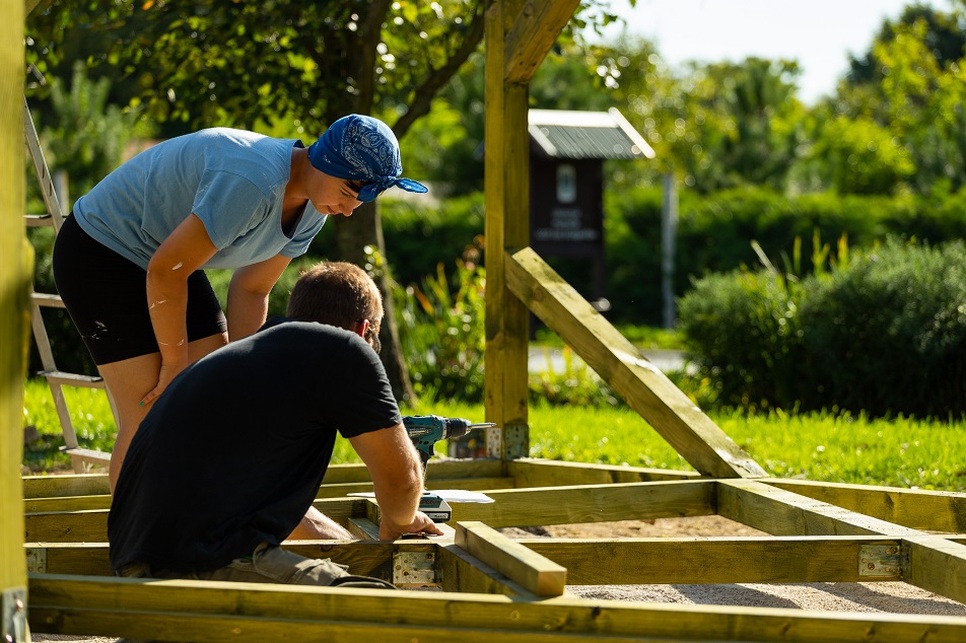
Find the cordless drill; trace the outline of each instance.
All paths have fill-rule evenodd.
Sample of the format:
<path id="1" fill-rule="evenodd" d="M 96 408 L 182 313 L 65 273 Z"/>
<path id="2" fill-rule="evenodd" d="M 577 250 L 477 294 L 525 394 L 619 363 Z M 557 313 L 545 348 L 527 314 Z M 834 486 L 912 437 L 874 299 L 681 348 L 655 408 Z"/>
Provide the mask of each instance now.
<path id="1" fill-rule="evenodd" d="M 424 473 L 429 459 L 434 453 L 434 444 L 440 440 L 463 437 L 473 429 L 494 427 L 496 423 L 472 423 L 468 420 L 460 418 L 446 418 L 434 415 L 403 416 L 403 425 L 420 455 Z M 448 522 L 452 516 L 452 510 L 448 503 L 438 495 L 428 491 L 424 491 L 418 508 L 435 522 Z"/>

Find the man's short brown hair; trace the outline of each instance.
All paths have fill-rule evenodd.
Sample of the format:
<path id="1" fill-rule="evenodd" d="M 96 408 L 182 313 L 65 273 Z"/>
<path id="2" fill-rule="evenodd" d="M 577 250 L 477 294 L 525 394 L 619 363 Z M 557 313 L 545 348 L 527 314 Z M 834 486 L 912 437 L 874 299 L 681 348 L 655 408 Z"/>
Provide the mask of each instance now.
<path id="1" fill-rule="evenodd" d="M 319 322 L 351 330 L 360 322 L 367 319 L 371 327 L 365 338 L 378 352 L 378 335 L 384 313 L 381 294 L 372 278 L 359 266 L 346 262 L 325 262 L 317 265 L 301 274 L 292 291 L 287 310 L 287 316 L 293 320 Z"/>

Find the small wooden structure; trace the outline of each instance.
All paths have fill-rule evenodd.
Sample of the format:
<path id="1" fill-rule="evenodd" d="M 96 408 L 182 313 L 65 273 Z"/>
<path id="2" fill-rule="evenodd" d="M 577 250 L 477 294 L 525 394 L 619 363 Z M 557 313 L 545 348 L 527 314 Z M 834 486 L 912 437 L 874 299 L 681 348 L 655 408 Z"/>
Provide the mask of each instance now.
<path id="1" fill-rule="evenodd" d="M 633 160 L 654 158 L 654 152 L 644 139 L 615 107 L 603 112 L 563 110 L 529 109 L 528 130 L 530 137 L 530 191 L 531 247 L 543 257 L 557 257 L 589 261 L 592 275 L 591 290 L 586 294 L 594 303 L 605 296 L 605 272 L 603 192 L 604 188 L 603 168 L 605 159 Z"/>
<path id="2" fill-rule="evenodd" d="M 712 606 L 674 606 L 574 598 L 565 589 L 573 584 L 902 581 L 966 603 L 966 494 L 770 479 L 765 472 L 529 248 L 527 153 L 527 82 L 577 6 L 579 0 L 493 0 L 487 4 L 486 170 L 487 226 L 486 418 L 501 427 L 487 433 L 488 460 L 429 463 L 429 488 L 486 489 L 494 504 L 456 504 L 451 528 L 440 539 L 341 543 L 309 541 L 288 544 L 294 550 L 347 563 L 354 572 L 384 576 L 405 587 L 434 586 L 435 593 L 115 578 L 107 576 L 106 516 L 109 499 L 105 474 L 25 478 L 23 515 L 10 501 L 18 496 L 10 478 L 14 463 L 4 455 L 4 508 L 17 519 L 3 522 L 0 575 L 6 587 L 21 581 L 24 557 L 29 568 L 29 619 L 34 631 L 200 641 L 332 640 L 452 641 L 457 640 L 546 641 L 559 638 L 602 641 L 683 640 L 824 641 L 961 641 L 966 639 L 966 618 L 877 614 L 830 614 L 782 609 Z M 530 429 L 527 412 L 527 320 L 531 310 L 553 329 L 695 467 L 695 473 L 527 459 Z M 497 528 L 717 514 L 772 534 L 766 538 L 537 540 L 510 541 Z M 379 508 L 370 500 L 345 494 L 371 488 L 364 466 L 333 466 L 321 487 L 315 506 L 361 535 L 373 533 Z M 5 252 L 3 282 L 14 293 L 15 310 L 26 311 L 26 269 Z M 13 444 L 17 393 L 4 401 L 0 446 Z M 8 318 L 3 337 L 15 342 L 23 320 L 11 326 Z M 15 352 L 4 357 L 8 375 L 20 368 Z M 6 86 L 21 73 L 11 65 L 2 69 Z M 11 128 L 1 129 L 5 148 L 13 149 Z M 19 124 L 1 108 L 4 125 Z M 9 235 L 0 235 L 4 249 L 12 246 Z"/>

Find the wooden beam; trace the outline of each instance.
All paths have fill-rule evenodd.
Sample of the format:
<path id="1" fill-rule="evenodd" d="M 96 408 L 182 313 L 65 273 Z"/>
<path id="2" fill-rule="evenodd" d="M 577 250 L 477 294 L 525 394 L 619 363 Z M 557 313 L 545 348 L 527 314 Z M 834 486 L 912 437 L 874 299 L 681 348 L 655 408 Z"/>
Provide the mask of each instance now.
<path id="1" fill-rule="evenodd" d="M 404 539 L 393 542 L 370 540 L 354 542 L 319 540 L 307 541 L 288 541 L 282 545 L 285 549 L 310 558 L 329 558 L 338 563 L 348 565 L 350 573 L 392 579 L 391 563 L 394 554 L 401 552 L 409 553 L 434 552 L 439 545 L 435 539 Z M 51 574 L 76 574 L 94 576 L 111 576 L 108 543 L 26 543 L 24 547 L 29 572 Z M 447 541 L 452 543 L 452 534 Z"/>
<path id="2" fill-rule="evenodd" d="M 518 488 L 575 485 L 597 485 L 601 484 L 649 481 L 696 479 L 701 475 L 695 472 L 667 470 L 648 468 L 545 460 L 537 459 L 524 458 L 508 463 L 508 472 Z"/>
<path id="3" fill-rule="evenodd" d="M 85 511 L 26 514 L 24 518 L 23 542 L 107 542 L 107 509 Z M 365 516 L 368 509 L 369 500 L 362 498 L 345 498 L 343 499 L 324 499 L 315 501 L 314 506 L 337 522 L 343 524 L 351 517 Z"/>
<path id="4" fill-rule="evenodd" d="M 717 490 L 717 514 L 766 532 L 777 535 L 868 535 L 877 534 L 900 537 L 921 535 L 918 531 L 770 486 L 757 481 L 739 480 L 719 480 Z"/>
<path id="5" fill-rule="evenodd" d="M 958 533 L 966 532 L 966 493 L 943 491 L 936 491 L 878 486 L 820 482 L 804 480 L 768 479 L 767 484 L 834 505 L 918 530 Z"/>
<path id="6" fill-rule="evenodd" d="M 715 482 L 706 480 L 673 481 L 503 490 L 488 490 L 487 495 L 495 501 L 491 503 L 453 503 L 453 522 L 461 520 L 480 520 L 495 528 L 510 526 L 530 526 L 623 520 L 643 520 L 667 517 L 714 515 Z M 27 542 L 106 542 L 107 509 L 86 511 L 28 514 L 24 517 Z M 351 518 L 366 518 L 378 524 L 378 508 L 374 500 L 363 498 L 317 500 L 313 505 L 332 519 L 344 524 Z"/>
<path id="7" fill-rule="evenodd" d="M 670 482 L 636 483 L 508 490 L 494 490 L 486 493 L 495 501 L 489 504 L 461 503 L 453 505 L 453 521 L 481 521 L 494 528 L 513 526 L 534 526 L 626 520 L 645 520 L 658 518 L 706 515 L 714 515 L 714 481 L 682 481 Z"/>
<path id="8" fill-rule="evenodd" d="M 871 547 L 900 549 L 902 540 L 877 537 L 834 537 L 657 538 L 653 539 L 563 539 L 529 538 L 519 540 L 520 544 L 567 568 L 569 584 L 577 585 L 756 583 L 865 582 L 902 580 L 898 569 L 872 570 L 860 567 L 860 560 Z"/>
<path id="9" fill-rule="evenodd" d="M 710 477 L 764 477 L 766 472 L 735 443 L 656 367 L 643 357 L 637 349 L 531 249 L 527 247 L 505 256 L 506 281 L 509 289 L 552 329 L 678 452 L 699 472 Z"/>
<path id="10" fill-rule="evenodd" d="M 904 571 L 905 581 L 936 594 L 942 595 L 962 603 L 966 603 L 966 545 L 931 535 L 923 535 L 904 538 L 904 550 L 908 557 L 907 567 Z"/>
<path id="11" fill-rule="evenodd" d="M 545 597 L 562 595 L 566 586 L 567 572 L 565 568 L 509 538 L 480 522 L 468 521 L 456 523 L 456 544 L 473 556 L 484 562 L 537 596 Z"/>
<path id="12" fill-rule="evenodd" d="M 497 570 L 470 554 L 463 547 L 450 543 L 439 547 L 437 564 L 439 568 L 442 582 L 441 589 L 447 592 L 486 594 L 499 594 L 512 597 L 516 599 L 537 600 L 538 597 Z"/>
<path id="13" fill-rule="evenodd" d="M 529 82 L 579 5 L 579 0 L 532 0 L 525 3 L 505 38 L 505 82 L 512 84 L 524 84 Z"/>
<path id="14" fill-rule="evenodd" d="M 508 86 L 504 81 L 504 2 L 491 2 L 486 11 L 486 109 L 485 116 L 486 142 L 484 153 L 486 180 L 485 257 L 487 276 L 484 403 L 486 420 L 497 424 L 499 429 L 487 433 L 487 449 L 490 456 L 506 460 L 529 455 L 528 398 L 529 392 L 528 373 L 529 311 L 505 287 L 503 259 L 505 246 L 525 243 L 529 236 L 528 197 L 529 183 L 527 120 L 527 87 L 523 85 Z"/>
<path id="15" fill-rule="evenodd" d="M 13 621 L 23 618 L 26 598 L 26 576 L 23 552 L 23 516 L 17 509 L 21 496 L 20 468 L 23 461 L 23 403 L 30 321 L 29 296 L 33 271 L 33 252 L 25 237 L 25 177 L 23 103 L 24 55 L 24 4 L 15 0 L 4 4 L 3 18 L 0 22 L 0 186 L 0 268 L 0 379 L 0 506 L 4 515 L 0 521 L 0 636 L 13 635 Z"/>
<path id="16" fill-rule="evenodd" d="M 455 640 L 557 643 L 562 640 L 641 641 L 643 635 L 652 640 L 724 640 L 848 642 L 893 641 L 929 641 L 933 643 L 958 643 L 966 638 L 966 618 L 883 614 L 829 614 L 782 609 L 663 605 L 563 597 L 541 600 L 517 600 L 501 595 L 305 587 L 192 581 L 146 581 L 131 579 L 46 575 L 30 576 L 30 625 L 34 633 L 80 634 L 178 640 L 258 642 L 277 639 L 282 631 L 288 639 L 306 641 L 417 640 L 423 643 L 451 643 Z"/>

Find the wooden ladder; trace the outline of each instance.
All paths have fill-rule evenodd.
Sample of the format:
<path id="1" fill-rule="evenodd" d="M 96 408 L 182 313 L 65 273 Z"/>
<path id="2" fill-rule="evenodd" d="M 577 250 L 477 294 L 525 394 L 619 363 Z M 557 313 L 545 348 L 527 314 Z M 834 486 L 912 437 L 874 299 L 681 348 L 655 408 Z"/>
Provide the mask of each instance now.
<path id="1" fill-rule="evenodd" d="M 64 450 L 70 457 L 75 473 L 82 473 L 92 464 L 107 466 L 110 461 L 110 453 L 80 447 L 64 394 L 63 386 L 98 388 L 106 390 L 102 378 L 60 371 L 57 367 L 42 315 L 42 308 L 65 308 L 61 296 L 54 294 L 31 292 L 31 320 L 32 330 L 43 368 L 38 374 L 45 378 L 50 388 L 65 442 Z M 26 214 L 26 225 L 30 227 L 53 226 L 55 235 L 59 232 L 65 216 L 55 189 L 31 114 L 25 98 L 24 103 L 24 116 L 26 145 L 39 182 L 46 213 L 38 215 Z M 117 426 L 117 413 L 109 394 L 108 398 Z"/>

